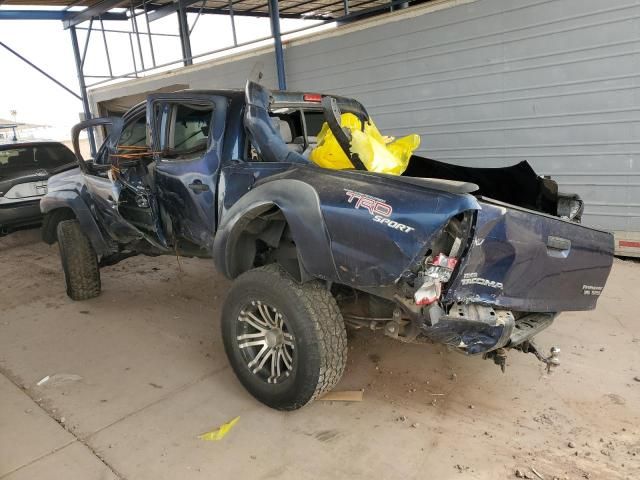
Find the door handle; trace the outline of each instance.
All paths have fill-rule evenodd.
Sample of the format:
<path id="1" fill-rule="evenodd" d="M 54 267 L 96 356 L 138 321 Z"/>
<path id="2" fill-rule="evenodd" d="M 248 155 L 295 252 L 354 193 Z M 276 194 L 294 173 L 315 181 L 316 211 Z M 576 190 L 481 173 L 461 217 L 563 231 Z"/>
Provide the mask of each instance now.
<path id="1" fill-rule="evenodd" d="M 571 247 L 571 241 L 567 239 L 559 237 L 553 236 L 549 236 L 547 240 L 547 246 L 549 249 L 560 250 L 569 250 Z"/>
<path id="2" fill-rule="evenodd" d="M 203 184 L 201 180 L 194 180 L 194 182 L 188 185 L 191 190 L 198 194 L 203 192 L 210 191 L 209 185 Z"/>
<path id="3" fill-rule="evenodd" d="M 548 236 L 547 241 L 547 254 L 552 257 L 561 258 L 567 258 L 571 249 L 571 240 L 560 237 L 552 236 Z"/>

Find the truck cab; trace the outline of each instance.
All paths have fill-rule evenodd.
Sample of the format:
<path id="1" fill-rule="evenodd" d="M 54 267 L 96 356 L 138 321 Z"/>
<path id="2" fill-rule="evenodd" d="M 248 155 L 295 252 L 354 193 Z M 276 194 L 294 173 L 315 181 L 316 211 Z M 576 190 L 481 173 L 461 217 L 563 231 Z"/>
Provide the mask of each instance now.
<path id="1" fill-rule="evenodd" d="M 186 255 L 210 257 L 219 215 L 224 206 L 230 206 L 230 199 L 238 197 L 238 183 L 221 195 L 219 178 L 224 166 L 235 173 L 236 180 L 254 181 L 258 176 L 264 177 L 286 167 L 289 163 L 277 161 L 270 153 L 262 154 L 250 140 L 243 122 L 246 107 L 244 91 L 189 91 L 150 95 L 146 102 L 133 107 L 121 118 L 100 118 L 83 122 L 75 127 L 76 153 L 83 178 L 84 199 L 97 204 L 93 211 L 104 230 L 99 253 L 107 259 L 113 254 L 120 259 L 122 252 L 114 244 L 128 244 L 145 253 L 181 252 Z M 269 125 L 262 126 L 262 131 L 280 136 L 290 151 L 299 155 L 298 162 L 313 148 L 324 119 L 316 94 L 281 93 L 269 113 Z M 95 159 L 84 159 L 77 146 L 80 130 L 106 126 L 105 140 L 97 152 Z M 44 237 L 52 239 L 54 225 L 50 223 Z"/>

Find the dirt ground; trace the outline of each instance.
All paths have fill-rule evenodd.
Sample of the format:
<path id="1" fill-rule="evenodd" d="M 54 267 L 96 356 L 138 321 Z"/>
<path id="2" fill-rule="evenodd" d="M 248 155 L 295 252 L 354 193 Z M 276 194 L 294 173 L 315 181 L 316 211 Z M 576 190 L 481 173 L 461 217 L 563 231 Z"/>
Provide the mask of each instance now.
<path id="1" fill-rule="evenodd" d="M 227 364 L 219 336 L 219 312 L 229 284 L 207 260 L 173 258 L 136 257 L 102 270 L 103 294 L 87 302 L 72 302 L 65 295 L 57 248 L 38 242 L 38 231 L 24 231 L 0 240 L 0 479 L 40 478 L 89 479 L 321 478 L 404 479 L 515 479 L 517 469 L 525 479 L 640 479 L 640 263 L 617 260 L 596 312 L 563 314 L 538 340 L 541 347 L 560 346 L 562 365 L 549 376 L 532 355 L 510 353 L 506 373 L 481 358 L 468 358 L 435 345 L 405 345 L 363 330 L 351 334 L 348 368 L 337 390 L 364 389 L 364 400 L 358 403 L 317 402 L 299 411 L 284 414 L 262 406 L 243 390 Z M 221 442 L 205 442 L 196 436 L 238 416 L 240 420 Z M 38 387 L 37 383 L 49 374 L 51 380 Z"/>

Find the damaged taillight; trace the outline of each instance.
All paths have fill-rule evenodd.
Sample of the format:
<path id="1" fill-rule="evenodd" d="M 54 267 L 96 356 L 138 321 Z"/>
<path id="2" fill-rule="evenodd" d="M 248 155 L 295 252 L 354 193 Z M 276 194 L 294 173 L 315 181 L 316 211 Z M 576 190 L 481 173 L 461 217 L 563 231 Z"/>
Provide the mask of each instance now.
<path id="1" fill-rule="evenodd" d="M 441 253 L 432 258 L 428 257 L 425 263 L 425 269 L 422 275 L 439 281 L 445 283 L 449 280 L 457 263 L 458 259 L 454 257 L 449 257 Z"/>
<path id="2" fill-rule="evenodd" d="M 417 305 L 429 305 L 435 302 L 439 299 L 441 292 L 441 283 L 437 280 L 431 278 L 427 278 L 418 289 L 414 294 L 414 300 Z"/>
<path id="3" fill-rule="evenodd" d="M 449 257 L 441 253 L 428 263 L 428 265 L 439 266 L 437 267 L 442 267 L 450 271 L 454 271 L 453 270 L 457 264 L 457 258 L 453 257 Z"/>
<path id="4" fill-rule="evenodd" d="M 458 259 L 454 257 L 449 257 L 441 253 L 436 256 L 427 258 L 425 262 L 425 268 L 418 277 L 419 288 L 414 292 L 414 300 L 417 305 L 429 305 L 437 301 L 441 294 L 442 289 L 441 284 L 448 282 L 457 263 Z"/>

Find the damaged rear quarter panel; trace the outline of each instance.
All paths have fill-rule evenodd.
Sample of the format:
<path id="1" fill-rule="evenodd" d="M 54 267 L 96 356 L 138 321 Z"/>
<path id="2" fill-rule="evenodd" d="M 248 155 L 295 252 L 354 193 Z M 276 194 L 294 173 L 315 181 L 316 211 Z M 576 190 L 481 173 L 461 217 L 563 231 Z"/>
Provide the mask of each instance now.
<path id="1" fill-rule="evenodd" d="M 320 199 L 322 213 L 331 241 L 331 248 L 340 282 L 359 287 L 379 287 L 392 286 L 400 276 L 416 262 L 421 260 L 426 251 L 451 217 L 464 211 L 478 209 L 478 203 L 473 196 L 465 194 L 455 194 L 407 184 L 400 181 L 374 177 L 360 178 L 347 172 L 315 170 L 305 181 L 314 186 Z M 367 201 L 358 203 L 363 196 Z M 372 201 L 377 206 L 372 208 Z"/>

